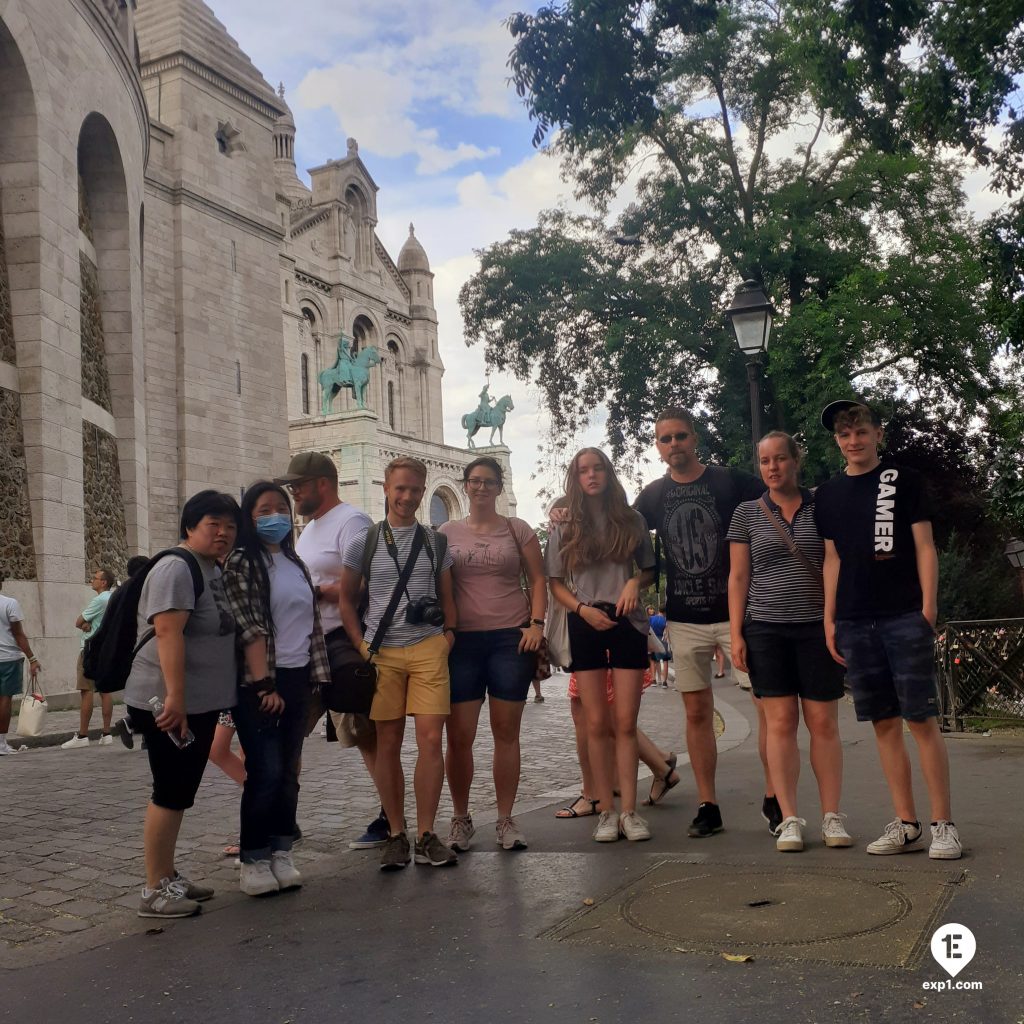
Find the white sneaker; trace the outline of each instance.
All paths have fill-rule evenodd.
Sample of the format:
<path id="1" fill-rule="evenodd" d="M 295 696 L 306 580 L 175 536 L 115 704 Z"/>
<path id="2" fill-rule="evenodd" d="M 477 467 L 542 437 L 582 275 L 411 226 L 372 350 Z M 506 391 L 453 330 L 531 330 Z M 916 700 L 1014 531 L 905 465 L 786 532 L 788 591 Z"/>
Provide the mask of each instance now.
<path id="1" fill-rule="evenodd" d="M 111 734 L 103 734 L 98 741 L 99 745 L 112 745 L 113 741 L 113 738 Z"/>
<path id="2" fill-rule="evenodd" d="M 0 756 L 11 754 L 15 753 L 15 748 L 10 747 L 5 736 L 0 737 Z"/>
<path id="3" fill-rule="evenodd" d="M 805 820 L 791 815 L 783 820 L 776 833 L 777 837 L 776 846 L 779 852 L 799 852 L 805 849 L 802 834 L 802 828 L 807 825 Z"/>
<path id="4" fill-rule="evenodd" d="M 600 813 L 599 819 L 593 834 L 593 839 L 598 842 L 614 842 L 618 840 L 620 832 L 618 816 L 614 810 L 608 810 Z"/>
<path id="5" fill-rule="evenodd" d="M 271 860 L 261 860 L 250 863 L 243 862 L 241 866 L 240 883 L 240 890 L 247 895 L 257 896 L 279 891 L 280 885 L 271 868 Z"/>
<path id="6" fill-rule="evenodd" d="M 931 826 L 932 841 L 929 850 L 929 858 L 934 859 L 959 859 L 962 855 L 962 847 L 956 827 L 952 822 L 942 820 Z"/>
<path id="7" fill-rule="evenodd" d="M 496 824 L 496 841 L 504 849 L 509 851 L 526 849 L 528 845 L 524 835 L 515 820 L 510 816 L 500 819 Z"/>
<path id="8" fill-rule="evenodd" d="M 913 852 L 923 849 L 923 829 L 919 826 L 905 824 L 901 819 L 897 818 L 886 826 L 883 835 L 868 845 L 866 849 L 867 853 L 877 855 L 893 855 Z"/>
<path id="9" fill-rule="evenodd" d="M 829 812 L 824 815 L 821 827 L 822 837 L 826 847 L 849 847 L 854 844 L 854 840 L 848 833 L 843 823 L 847 815 L 836 812 Z"/>
<path id="10" fill-rule="evenodd" d="M 651 833 L 646 821 L 634 811 L 622 813 L 619 818 L 619 829 L 626 839 L 632 841 L 644 841 L 651 839 Z"/>
<path id="11" fill-rule="evenodd" d="M 289 889 L 301 887 L 303 883 L 301 874 L 294 864 L 291 851 L 273 851 L 270 866 L 273 876 L 277 881 L 279 889 L 283 891 Z"/>
<path id="12" fill-rule="evenodd" d="M 61 749 L 71 749 L 81 747 L 88 747 L 90 742 L 87 736 L 80 736 L 76 733 L 72 738 L 62 744 L 61 745 Z"/>
<path id="13" fill-rule="evenodd" d="M 471 815 L 454 815 L 451 820 L 449 833 L 445 844 L 451 849 L 459 853 L 469 851 L 475 831 Z"/>

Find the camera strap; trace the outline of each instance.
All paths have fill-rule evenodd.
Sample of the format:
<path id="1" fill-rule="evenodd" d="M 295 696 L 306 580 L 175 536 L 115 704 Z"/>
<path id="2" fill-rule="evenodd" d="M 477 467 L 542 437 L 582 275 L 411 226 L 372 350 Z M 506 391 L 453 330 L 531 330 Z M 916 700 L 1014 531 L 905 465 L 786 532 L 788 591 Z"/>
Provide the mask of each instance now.
<path id="1" fill-rule="evenodd" d="M 376 655 L 392 622 L 403 592 L 408 596 L 407 586 L 424 542 L 423 537 L 424 531 L 417 525 L 409 555 L 404 568 L 399 565 L 397 546 L 389 524 L 385 518 L 381 528 L 387 549 L 394 560 L 400 575 L 388 605 L 368 646 L 371 655 Z"/>
<path id="2" fill-rule="evenodd" d="M 436 590 L 437 569 L 431 544 L 424 528 L 416 523 L 416 532 L 414 540 L 414 545 L 419 541 L 421 546 L 425 545 L 430 563 Z M 387 549 L 401 575 L 403 571 L 399 564 L 397 546 L 389 523 L 386 518 L 382 524 L 382 531 Z M 409 577 L 406 575 L 405 594 L 411 604 L 412 600 L 407 588 Z M 410 554 L 410 562 L 415 565 L 412 550 Z M 415 553 L 418 558 L 419 547 L 415 547 Z"/>

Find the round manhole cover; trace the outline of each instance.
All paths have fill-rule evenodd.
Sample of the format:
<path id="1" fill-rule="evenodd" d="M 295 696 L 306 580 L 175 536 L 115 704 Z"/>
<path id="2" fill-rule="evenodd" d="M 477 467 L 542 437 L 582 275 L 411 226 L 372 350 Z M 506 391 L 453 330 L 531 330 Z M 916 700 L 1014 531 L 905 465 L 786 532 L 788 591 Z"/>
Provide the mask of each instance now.
<path id="1" fill-rule="evenodd" d="M 750 872 L 734 869 L 729 873 L 701 874 L 661 883 L 630 896 L 621 906 L 622 917 L 632 926 L 675 942 L 726 943 L 741 945 L 807 944 L 851 937 L 889 927 L 910 912 L 911 902 L 890 886 L 832 873 L 811 874 L 764 871 Z"/>

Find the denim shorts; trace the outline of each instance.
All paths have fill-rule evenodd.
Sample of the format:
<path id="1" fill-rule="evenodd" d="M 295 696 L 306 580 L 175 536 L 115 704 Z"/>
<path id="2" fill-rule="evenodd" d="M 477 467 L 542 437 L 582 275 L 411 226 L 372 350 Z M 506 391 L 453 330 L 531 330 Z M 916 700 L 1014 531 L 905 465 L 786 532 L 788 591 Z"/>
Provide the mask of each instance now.
<path id="1" fill-rule="evenodd" d="M 840 699 L 844 695 L 843 669 L 832 657 L 826 646 L 822 621 L 795 623 L 772 623 L 748 620 L 743 627 L 743 635 L 747 645 L 747 661 L 753 692 L 757 698 L 795 696 L 806 700 L 831 701 Z"/>
<path id="2" fill-rule="evenodd" d="M 536 654 L 529 652 L 519 653 L 518 647 L 522 639 L 521 627 L 476 631 L 457 631 L 453 648 L 449 654 L 449 667 L 452 704 L 483 699 L 487 694 L 492 698 L 513 702 L 524 702 L 527 697 L 536 669 Z"/>
<path id="3" fill-rule="evenodd" d="M 857 720 L 874 722 L 897 717 L 916 722 L 939 715 L 934 656 L 934 631 L 919 610 L 903 614 L 872 619 L 840 620 L 836 622 L 836 646 L 847 663 L 847 678 L 853 694 Z"/>

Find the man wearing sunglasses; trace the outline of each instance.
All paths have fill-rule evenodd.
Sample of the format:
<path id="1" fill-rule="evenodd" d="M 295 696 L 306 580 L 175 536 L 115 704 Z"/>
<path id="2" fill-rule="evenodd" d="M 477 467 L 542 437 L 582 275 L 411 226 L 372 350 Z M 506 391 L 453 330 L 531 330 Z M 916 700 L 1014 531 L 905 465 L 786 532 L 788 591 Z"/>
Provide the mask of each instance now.
<path id="1" fill-rule="evenodd" d="M 666 550 L 667 601 L 666 612 L 677 690 L 681 693 L 686 713 L 686 740 L 699 800 L 698 814 L 689 828 L 690 837 L 707 837 L 724 828 L 715 790 L 717 750 L 714 732 L 711 666 L 716 644 L 731 656 L 728 602 L 729 546 L 726 537 L 734 510 L 740 502 L 757 499 L 766 490 L 762 482 L 742 471 L 702 464 L 696 452 L 698 439 L 690 412 L 678 407 L 667 408 L 658 417 L 654 428 L 657 451 L 669 468 L 665 476 L 645 487 L 634 505 L 658 537 L 657 551 Z"/>

